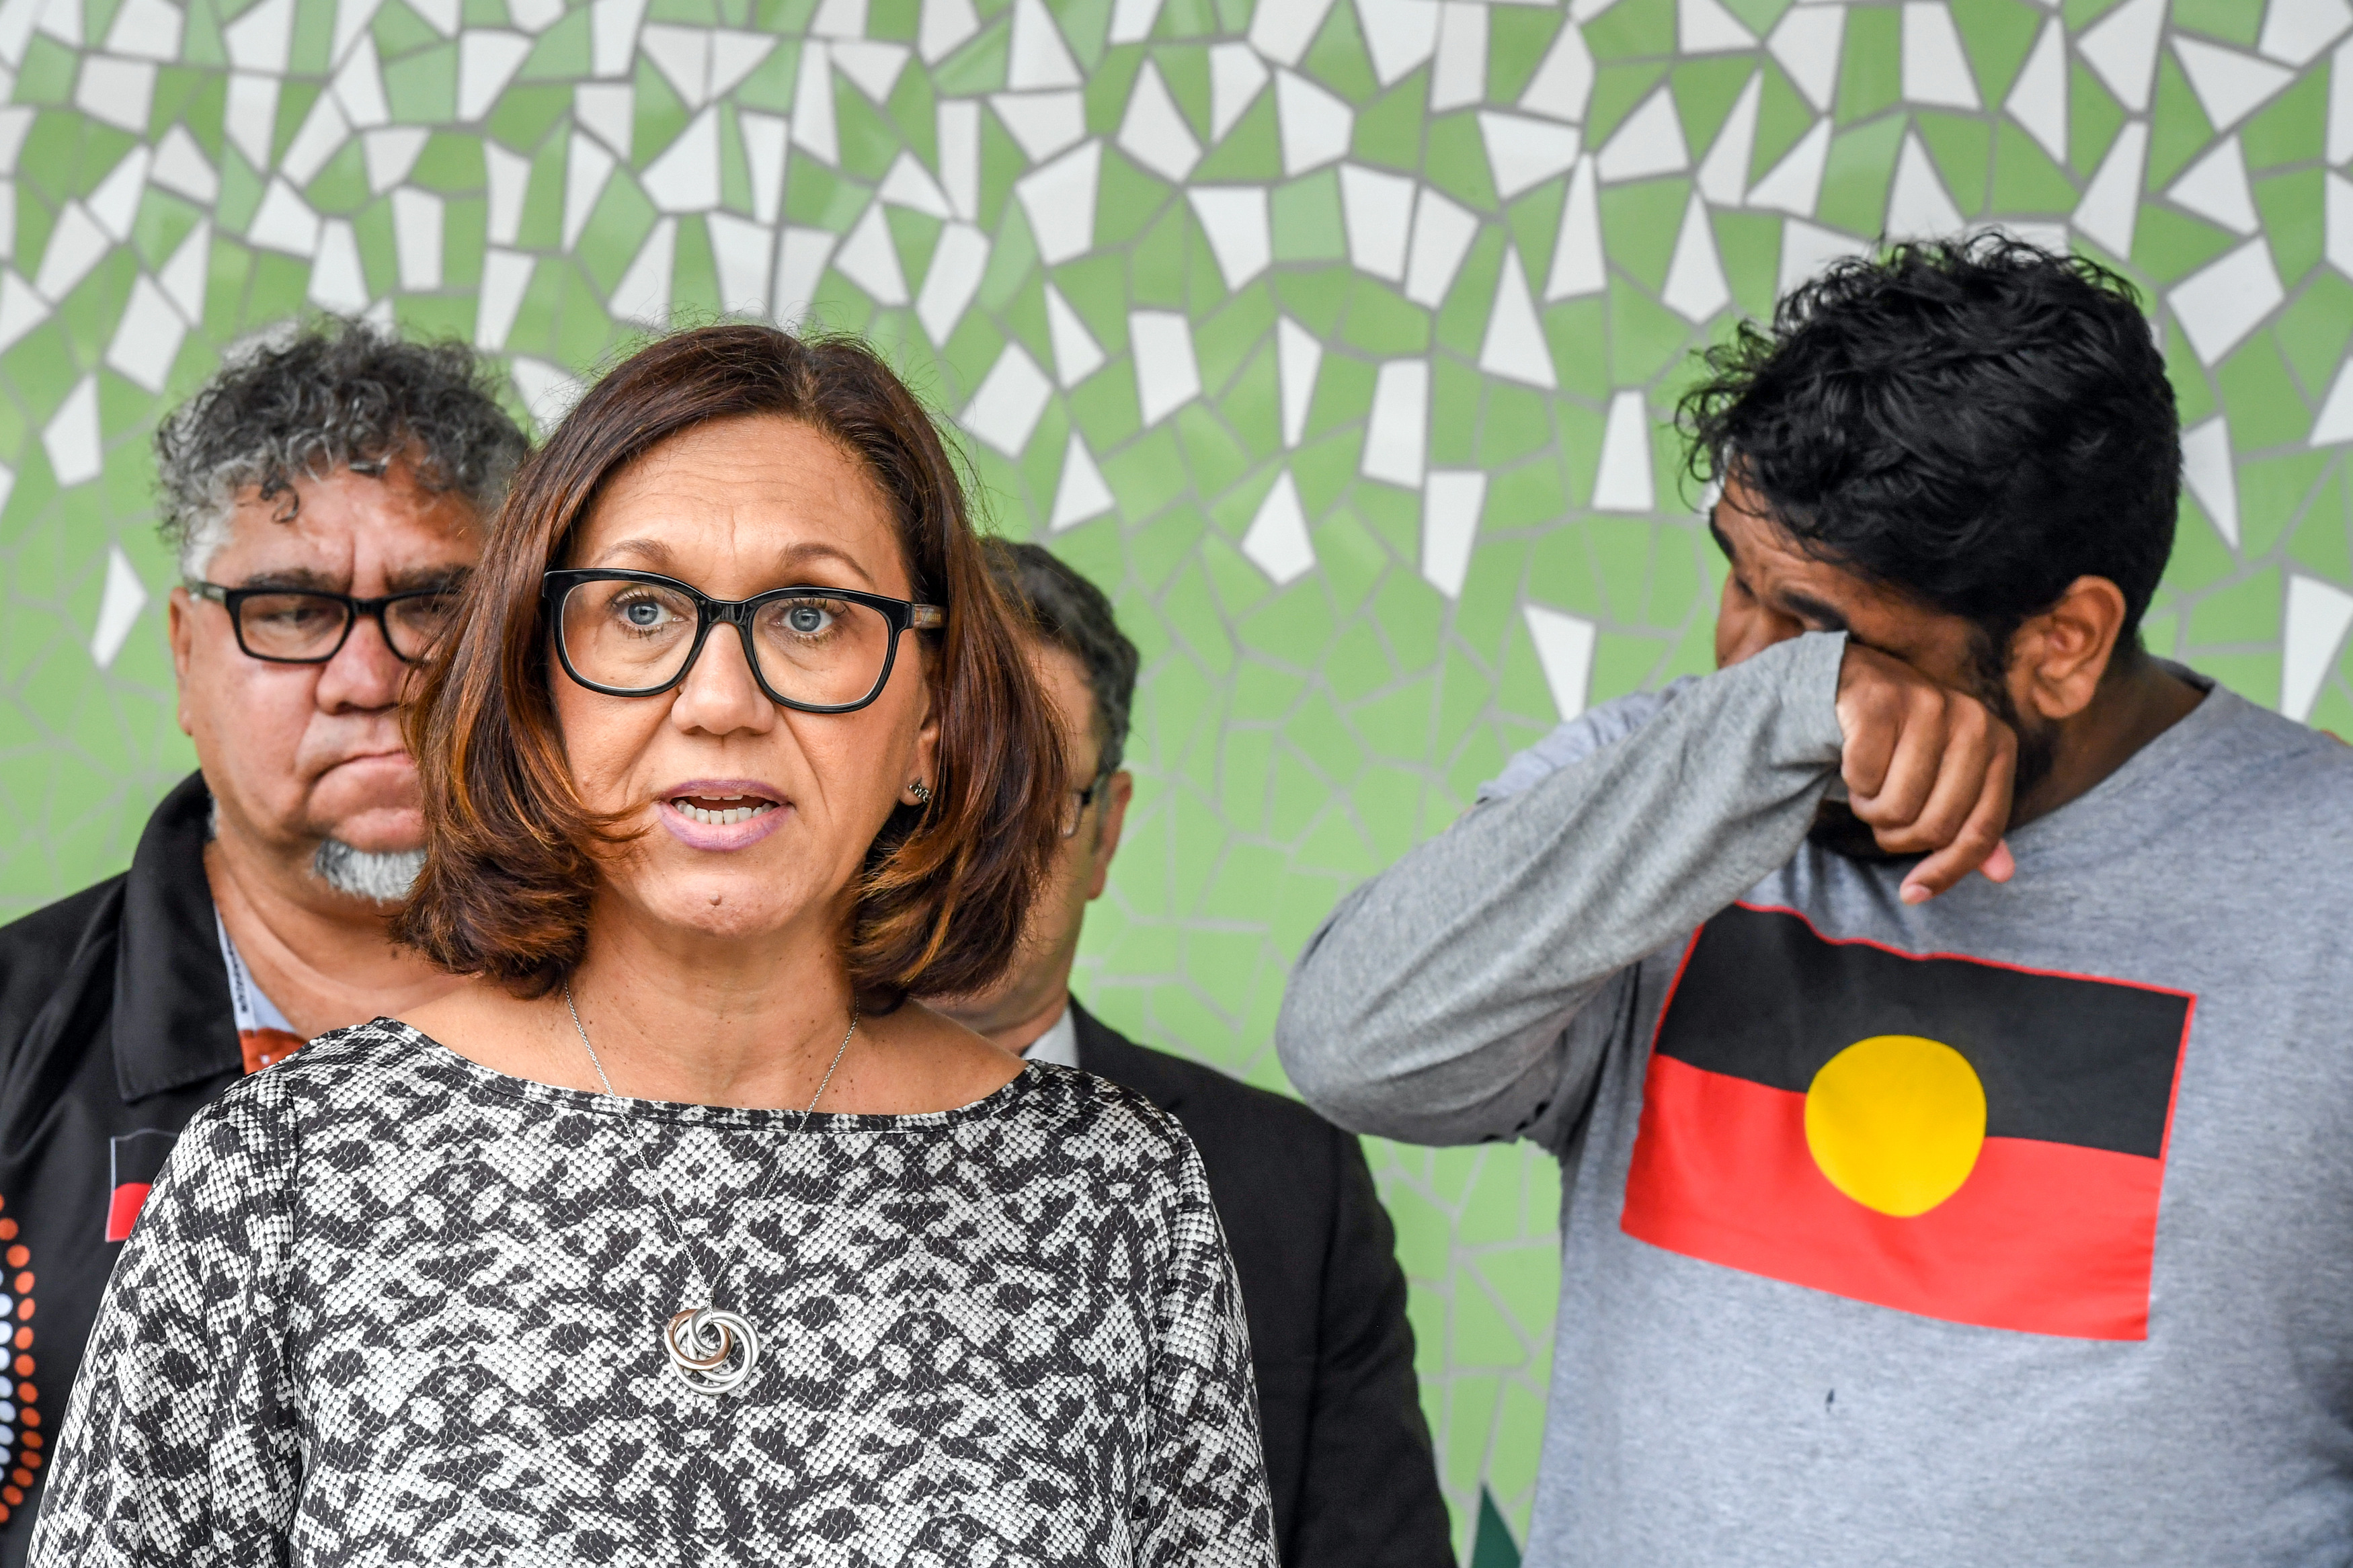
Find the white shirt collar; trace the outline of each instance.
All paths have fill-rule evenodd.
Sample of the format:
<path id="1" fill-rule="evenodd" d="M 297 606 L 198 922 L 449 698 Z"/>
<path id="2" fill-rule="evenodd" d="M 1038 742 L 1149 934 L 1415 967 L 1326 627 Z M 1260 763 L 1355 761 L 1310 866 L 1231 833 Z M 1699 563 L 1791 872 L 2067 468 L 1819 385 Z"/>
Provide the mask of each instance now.
<path id="1" fill-rule="evenodd" d="M 1078 1068 L 1078 1052 L 1073 1015 L 1066 1001 L 1065 1007 L 1053 1024 L 1023 1052 L 1026 1061 L 1049 1063 L 1072 1068 Z"/>

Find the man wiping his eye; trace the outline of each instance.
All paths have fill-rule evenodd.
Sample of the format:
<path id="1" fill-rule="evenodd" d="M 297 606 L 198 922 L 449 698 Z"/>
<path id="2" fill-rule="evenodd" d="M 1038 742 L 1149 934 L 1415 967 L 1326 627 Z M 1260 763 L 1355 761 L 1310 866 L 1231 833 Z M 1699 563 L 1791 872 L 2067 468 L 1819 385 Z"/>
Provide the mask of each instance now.
<path id="1" fill-rule="evenodd" d="M 2104 269 L 1990 236 L 1840 263 L 1717 352 L 1682 411 L 1699 473 L 1723 484 L 1710 523 L 1727 564 L 1712 675 L 1595 710 L 1514 761 L 1463 820 L 1345 900 L 1298 962 L 1277 1030 L 1282 1062 L 1309 1102 L 1347 1127 L 1427 1144 L 1529 1138 L 1562 1162 L 1564 1252 L 1550 1403 L 1527 1563 L 1838 1567 L 1890 1563 L 2259 1566 L 2343 1562 L 2353 1548 L 2353 752 L 2144 651 L 2139 628 L 2172 547 L 2181 457 L 2165 363 L 2127 284 Z"/>

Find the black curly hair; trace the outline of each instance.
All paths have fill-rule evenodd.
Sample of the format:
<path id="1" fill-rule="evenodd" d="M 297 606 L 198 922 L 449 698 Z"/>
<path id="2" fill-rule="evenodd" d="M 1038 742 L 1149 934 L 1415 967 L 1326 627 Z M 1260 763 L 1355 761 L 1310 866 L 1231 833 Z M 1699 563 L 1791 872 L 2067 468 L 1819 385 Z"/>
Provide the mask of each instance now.
<path id="1" fill-rule="evenodd" d="M 2090 574 L 2115 582 L 2128 605 L 2117 664 L 2137 654 L 2139 624 L 2162 575 L 2174 539 L 2180 471 L 2179 413 L 2162 358 L 2131 283 L 2094 261 L 2055 255 L 1995 231 L 1947 241 L 1899 244 L 1879 257 L 1845 258 L 1779 300 L 1769 329 L 1749 322 L 1704 355 L 1709 378 L 1682 397 L 1677 416 L 1694 479 L 1739 481 L 1804 550 L 1971 622 L 1997 659 L 2024 620 L 2053 605 L 2075 578 Z"/>
<path id="2" fill-rule="evenodd" d="M 494 395 L 491 374 L 471 350 L 460 342 L 414 343 L 358 321 L 329 317 L 267 333 L 228 362 L 202 389 L 164 420 L 156 432 L 160 529 L 187 576 L 201 572 L 237 498 L 250 488 L 277 507 L 277 521 L 291 521 L 300 505 L 292 482 L 343 468 L 379 475 L 392 458 L 407 456 L 416 482 L 432 491 L 459 493 L 485 521 L 495 511 L 528 442 Z"/>

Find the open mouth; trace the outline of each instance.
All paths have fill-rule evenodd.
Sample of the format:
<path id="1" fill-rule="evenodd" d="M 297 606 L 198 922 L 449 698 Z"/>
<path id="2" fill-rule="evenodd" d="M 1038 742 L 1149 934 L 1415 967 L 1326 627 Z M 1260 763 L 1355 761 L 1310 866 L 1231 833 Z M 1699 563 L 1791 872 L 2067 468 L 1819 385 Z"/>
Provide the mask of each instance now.
<path id="1" fill-rule="evenodd" d="M 707 826 L 725 826 L 744 822 L 779 808 L 779 803 L 761 796 L 740 794 L 723 795 L 692 795 L 670 797 L 669 804 L 690 820 Z"/>

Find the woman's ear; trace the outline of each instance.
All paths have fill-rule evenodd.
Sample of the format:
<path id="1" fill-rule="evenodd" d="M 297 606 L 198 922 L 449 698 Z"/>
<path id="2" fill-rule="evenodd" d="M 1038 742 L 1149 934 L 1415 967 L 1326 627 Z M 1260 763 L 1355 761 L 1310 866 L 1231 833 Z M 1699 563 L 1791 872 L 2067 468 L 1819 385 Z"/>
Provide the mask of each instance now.
<path id="1" fill-rule="evenodd" d="M 938 747 L 940 730 L 940 707 L 928 669 L 919 686 L 918 722 L 907 766 L 907 774 L 900 791 L 900 800 L 905 805 L 927 805 L 939 790 Z"/>
<path id="2" fill-rule="evenodd" d="M 2052 606 L 2024 623 L 2012 641 L 2010 679 L 2020 707 L 2052 722 L 2071 719 L 2089 706 L 2114 659 L 2127 611 L 2123 591 L 2109 579 L 2086 575 L 2073 581 Z"/>

